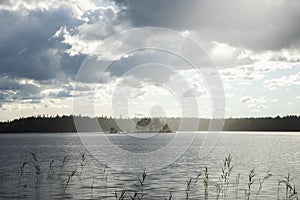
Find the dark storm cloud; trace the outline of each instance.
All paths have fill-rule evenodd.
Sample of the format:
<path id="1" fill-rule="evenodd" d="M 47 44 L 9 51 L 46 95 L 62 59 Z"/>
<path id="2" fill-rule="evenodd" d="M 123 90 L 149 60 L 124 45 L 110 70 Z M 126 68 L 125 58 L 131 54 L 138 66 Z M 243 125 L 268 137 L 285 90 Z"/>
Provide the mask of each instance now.
<path id="1" fill-rule="evenodd" d="M 37 97 L 40 92 L 41 92 L 41 88 L 36 86 L 32 84 L 23 84 L 19 86 L 19 89 L 17 93 L 17 96 L 22 99 L 22 98 L 26 99 L 27 98 Z"/>
<path id="2" fill-rule="evenodd" d="M 56 96 L 56 98 L 63 98 L 72 97 L 72 95 L 68 92 L 70 91 L 59 91 Z"/>
<path id="3" fill-rule="evenodd" d="M 86 56 L 87 55 L 81 55 L 83 54 L 72 56 L 68 56 L 70 55 L 63 54 L 63 55 L 60 60 L 61 69 L 63 74 L 65 74 L 70 78 L 74 80 L 77 72 L 78 72 L 78 68 L 79 69 L 82 62 Z"/>
<path id="4" fill-rule="evenodd" d="M 38 100 L 42 98 L 43 97 L 40 95 L 40 91 L 41 93 L 43 87 L 39 87 L 33 84 L 26 83 L 22 84 L 16 80 L 14 79 L 10 79 L 7 77 L 0 77 L 0 89 L 1 93 L 0 104 L 7 102 L 10 102 L 14 100 L 22 100 L 31 99 Z"/>
<path id="5" fill-rule="evenodd" d="M 119 60 L 114 61 L 109 67 L 108 69 L 111 73 L 112 76 L 121 76 L 125 74 L 126 73 L 130 73 L 131 70 L 134 70 L 134 68 L 138 68 L 145 64 L 150 63 L 155 63 L 164 65 L 174 70 L 191 68 L 187 62 L 181 58 L 174 54 L 172 54 L 167 52 L 156 50 L 158 51 L 142 51 L 133 55 L 133 56 L 126 57 Z M 146 72 L 144 73 L 148 73 L 150 72 Z"/>
<path id="6" fill-rule="evenodd" d="M 72 69 L 67 69 L 80 65 L 76 62 L 81 61 L 77 59 L 75 61 L 66 54 L 64 54 L 64 46 L 62 45 L 52 37 L 59 28 L 64 25 L 73 26 L 79 23 L 79 21 L 73 18 L 68 10 L 64 9 L 55 9 L 45 12 L 36 10 L 25 14 L 20 12 L 0 10 L 0 74 L 13 78 L 28 78 L 38 80 L 45 80 L 55 78 L 57 74 L 61 73 L 61 69 L 74 72 Z"/>
<path id="7" fill-rule="evenodd" d="M 2 5 L 7 6 L 12 6 L 13 4 L 13 0 L 0 0 L 0 5 L 1 5 L 4 6 Z"/>
<path id="8" fill-rule="evenodd" d="M 161 1 L 155 0 L 115 0 L 116 4 L 121 8 L 120 16 L 120 20 L 129 20 L 133 26 L 140 27 L 155 26 L 172 28 L 178 30 L 195 30 L 203 38 L 228 43 L 235 46 L 245 47 L 256 50 L 264 50 L 268 49 L 275 50 L 300 45 L 300 28 L 299 24 L 300 14 L 300 1 L 296 0 L 280 1 L 274 1 L 268 0 L 258 1 L 244 0 L 246 1 L 234 0 L 221 1 L 215 0 L 189 0 L 185 1 L 181 0 L 165 0 Z"/>
<path id="9" fill-rule="evenodd" d="M 137 79 L 146 79 L 150 81 L 156 81 L 162 83 L 168 81 L 171 76 L 175 74 L 177 69 L 192 69 L 193 67 L 188 63 L 184 60 L 175 54 L 159 50 L 155 51 L 151 50 L 142 50 L 137 52 L 127 57 L 123 57 L 119 59 L 112 61 L 95 60 L 89 61 L 88 59 L 82 67 L 82 72 L 77 81 L 89 83 L 92 82 L 106 83 L 110 81 L 114 81 L 117 77 L 133 77 Z"/>
<path id="10" fill-rule="evenodd" d="M 70 91 L 66 90 L 62 90 L 58 92 L 51 92 L 48 96 L 48 97 L 53 98 L 65 98 L 72 97 L 72 94 L 70 94 Z"/>
<path id="11" fill-rule="evenodd" d="M 42 81 L 38 82 L 41 84 L 37 85 L 30 83 L 22 83 L 19 81 L 15 79 L 8 79 L 8 77 L 0 77 L 0 104 L 2 104 L 15 101 L 16 100 L 26 101 L 26 103 L 37 103 L 41 101 L 42 99 L 47 98 L 62 99 L 70 97 L 72 97 L 71 90 L 72 92 L 72 87 L 71 87 L 67 85 L 62 85 L 62 83 L 56 81 L 51 83 L 51 81 Z M 57 89 L 61 89 L 59 91 L 55 92 L 51 92 L 47 94 L 43 93 L 46 89 L 53 89 L 53 88 Z"/>
<path id="12" fill-rule="evenodd" d="M 0 77 L 0 91 L 10 90 L 14 90 L 18 89 L 19 85 L 17 81 L 9 79 L 8 77 Z"/>
<path id="13" fill-rule="evenodd" d="M 3 101 L 6 97 L 4 93 L 0 92 L 0 105 L 2 100 Z"/>

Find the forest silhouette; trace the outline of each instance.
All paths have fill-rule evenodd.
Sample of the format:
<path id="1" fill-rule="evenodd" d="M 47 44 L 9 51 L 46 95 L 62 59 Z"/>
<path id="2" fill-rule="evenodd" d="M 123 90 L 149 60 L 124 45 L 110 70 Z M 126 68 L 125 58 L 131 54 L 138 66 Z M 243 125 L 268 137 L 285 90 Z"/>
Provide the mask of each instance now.
<path id="1" fill-rule="evenodd" d="M 77 132 L 74 122 L 74 118 L 82 124 L 84 124 L 84 128 L 80 128 L 82 132 L 96 132 L 100 130 L 95 130 L 91 124 L 98 122 L 103 132 L 109 132 L 113 129 L 115 133 L 118 132 L 135 131 L 129 125 L 133 122 L 137 123 L 141 118 L 126 119 L 128 118 L 120 118 L 116 119 L 111 117 L 102 116 L 93 118 L 84 116 L 60 116 L 39 116 L 15 119 L 11 121 L 0 122 L 0 133 L 47 133 L 70 132 Z M 246 118 L 226 118 L 224 121 L 223 131 L 300 131 L 300 116 L 291 115 L 282 117 L 278 116 L 276 117 Z M 207 131 L 211 120 L 223 120 L 221 119 L 206 119 L 202 118 L 198 120 L 195 118 L 184 118 L 185 122 L 189 122 L 193 123 L 196 119 L 198 123 L 198 131 Z M 162 124 L 167 123 L 173 132 L 177 131 L 182 119 L 180 118 L 166 118 Z M 193 131 L 186 127 L 183 131 Z M 120 129 L 119 124 L 123 124 Z"/>

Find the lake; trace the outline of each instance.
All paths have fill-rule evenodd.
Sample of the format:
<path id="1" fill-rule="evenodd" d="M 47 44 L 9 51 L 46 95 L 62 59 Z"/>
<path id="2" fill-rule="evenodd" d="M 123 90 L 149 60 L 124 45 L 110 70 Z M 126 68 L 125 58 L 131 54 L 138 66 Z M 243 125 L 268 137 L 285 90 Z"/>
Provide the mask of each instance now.
<path id="1" fill-rule="evenodd" d="M 185 199 L 188 194 L 189 199 L 244 199 L 248 192 L 248 174 L 254 167 L 255 173 L 251 186 L 249 199 L 271 199 L 282 198 L 286 196 L 285 184 L 278 182 L 289 174 L 294 178 L 291 182 L 292 186 L 296 185 L 296 189 L 300 187 L 300 134 L 291 132 L 223 132 L 211 141 L 204 144 L 203 142 L 208 136 L 203 133 L 180 133 L 184 136 L 180 138 L 168 149 L 152 155 L 151 152 L 159 151 L 173 141 L 177 134 L 173 133 L 152 135 L 144 134 L 138 135 L 110 134 L 106 135 L 102 134 L 88 133 L 79 135 L 75 133 L 31 134 L 0 134 L 0 199 L 9 199 L 23 198 L 32 199 L 121 199 L 122 190 L 126 190 L 124 199 L 129 199 L 136 194 L 144 199 L 168 199 L 171 191 L 172 199 Z M 223 166 L 223 161 L 229 153 L 232 157 L 232 169 L 226 183 L 221 177 L 221 170 Z M 262 180 L 269 169 L 272 176 L 263 181 Z M 142 179 L 144 169 L 147 173 L 145 180 Z M 208 179 L 205 178 L 205 166 L 208 171 Z M 140 169 L 139 164 L 150 168 Z M 191 182 L 187 188 L 187 183 L 191 178 Z M 120 156 L 121 152 L 128 153 Z M 260 181 L 262 186 L 259 192 Z M 207 179 L 208 185 L 204 186 Z"/>

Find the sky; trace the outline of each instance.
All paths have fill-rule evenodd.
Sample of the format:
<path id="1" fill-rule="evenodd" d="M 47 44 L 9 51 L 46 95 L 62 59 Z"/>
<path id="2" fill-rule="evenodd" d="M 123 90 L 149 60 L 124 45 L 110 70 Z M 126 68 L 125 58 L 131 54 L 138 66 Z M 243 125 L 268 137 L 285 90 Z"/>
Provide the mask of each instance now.
<path id="1" fill-rule="evenodd" d="M 177 117 L 187 116 L 214 117 L 214 110 L 222 110 L 225 117 L 250 117 L 300 115 L 300 0 L 270 0 L 252 1 L 228 0 L 224 1 L 210 0 L 151 0 L 53 0 L 49 1 L 37 0 L 0 0 L 0 122 L 26 116 L 75 114 L 122 117 L 162 116 Z M 179 52 L 164 51 L 162 47 L 175 50 Z M 189 58 L 196 63 L 189 63 Z M 146 48 L 134 49 L 141 46 Z M 219 103 L 213 101 L 217 98 Z"/>

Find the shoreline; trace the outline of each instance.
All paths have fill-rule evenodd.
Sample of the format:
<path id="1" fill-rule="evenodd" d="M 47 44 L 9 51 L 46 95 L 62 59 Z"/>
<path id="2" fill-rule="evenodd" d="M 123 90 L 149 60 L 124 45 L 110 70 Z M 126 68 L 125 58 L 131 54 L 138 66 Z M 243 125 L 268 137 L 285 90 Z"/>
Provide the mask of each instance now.
<path id="1" fill-rule="evenodd" d="M 216 133 L 216 131 L 191 131 L 171 132 L 160 132 L 156 133 L 152 132 L 127 132 L 129 133 L 122 132 L 117 133 L 99 132 L 95 132 L 91 131 L 87 132 L 69 132 L 63 131 L 61 132 L 0 132 L 0 135 L 5 134 L 5 135 L 12 134 L 56 134 L 90 134 L 109 135 L 118 135 L 137 134 L 167 134 L 186 133 L 191 133 L 196 132 L 200 134 L 211 133 Z M 262 134 L 260 133 L 268 134 L 272 134 L 277 135 L 281 133 L 284 134 L 300 134 L 300 131 L 289 131 L 291 130 L 284 131 L 280 130 L 276 131 L 272 130 L 264 131 L 266 130 L 260 131 L 246 131 L 240 130 L 242 131 L 220 131 L 217 133 L 224 134 L 236 134 L 240 133 L 247 134 Z"/>

